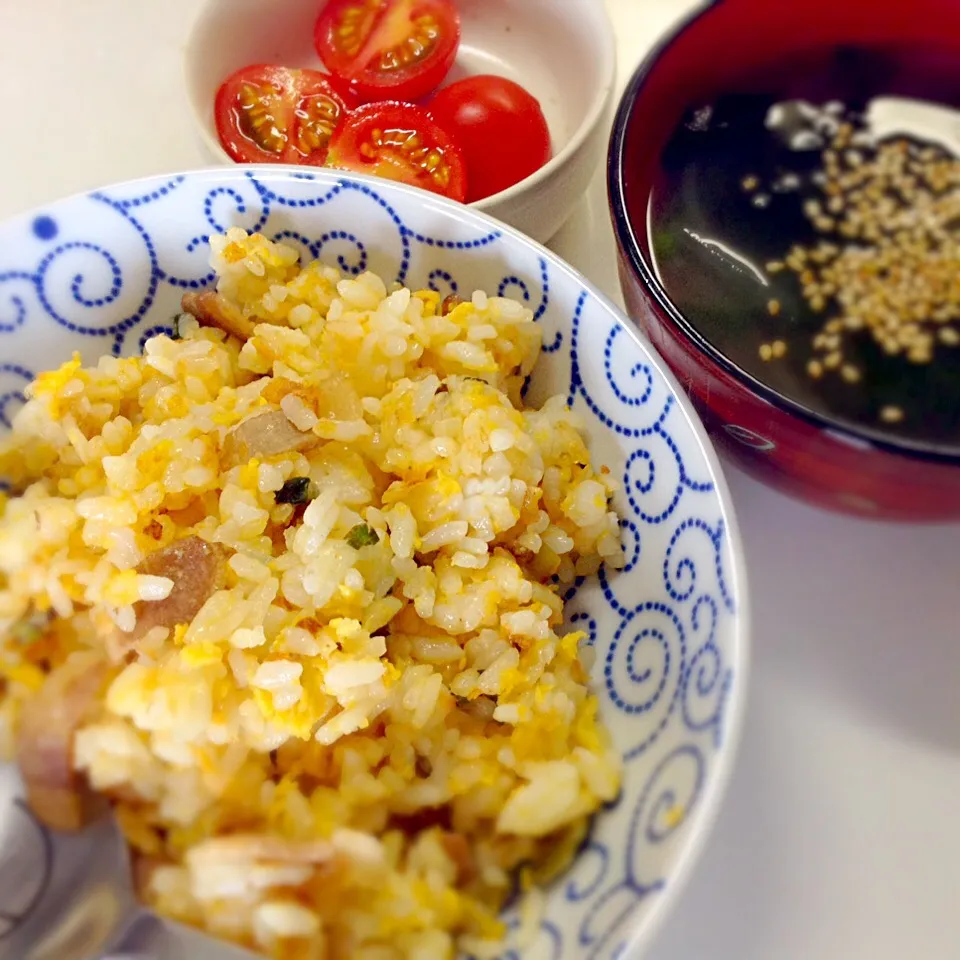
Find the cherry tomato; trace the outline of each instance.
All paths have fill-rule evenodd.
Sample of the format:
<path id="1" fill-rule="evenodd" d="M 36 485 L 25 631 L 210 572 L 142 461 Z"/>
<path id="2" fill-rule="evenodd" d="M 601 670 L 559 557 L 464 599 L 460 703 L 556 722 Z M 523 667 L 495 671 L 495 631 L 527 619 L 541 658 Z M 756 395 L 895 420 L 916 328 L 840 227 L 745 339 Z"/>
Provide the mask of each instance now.
<path id="1" fill-rule="evenodd" d="M 330 137 L 347 112 L 343 100 L 334 89 L 326 75 L 318 71 L 291 69 L 268 65 L 252 65 L 237 71 L 220 86 L 215 101 L 215 120 L 221 144 L 231 157 L 238 162 L 263 162 L 323 164 Z"/>
<path id="2" fill-rule="evenodd" d="M 452 0 L 328 0 L 315 25 L 315 45 L 322 60 L 331 73 L 347 82 L 360 99 L 372 101 L 389 99 L 411 101 L 423 98 L 438 87 L 453 65 L 460 42 L 460 18 Z"/>
<path id="3" fill-rule="evenodd" d="M 435 122 L 424 109 L 410 104 L 389 102 L 365 105 L 352 112 L 331 139 L 326 164 L 335 168 L 370 174 L 420 187 L 462 202 L 466 195 L 466 171 L 461 150 L 453 138 Z"/>
<path id="4" fill-rule="evenodd" d="M 504 190 L 526 178 L 548 162 L 551 156 L 550 133 L 539 102 L 521 86 L 503 77 L 482 75 L 467 78 L 440 90 L 428 105 L 428 109 L 438 123 L 452 134 L 462 147 L 469 175 L 469 201 L 474 202 Z"/>

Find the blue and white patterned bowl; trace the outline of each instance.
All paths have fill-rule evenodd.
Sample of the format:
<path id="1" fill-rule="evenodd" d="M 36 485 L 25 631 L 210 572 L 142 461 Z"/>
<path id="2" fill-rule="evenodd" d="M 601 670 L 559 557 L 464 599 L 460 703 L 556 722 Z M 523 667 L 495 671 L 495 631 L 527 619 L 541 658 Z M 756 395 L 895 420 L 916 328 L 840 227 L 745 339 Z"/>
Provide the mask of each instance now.
<path id="1" fill-rule="evenodd" d="M 629 563 L 622 572 L 586 581 L 569 601 L 569 619 L 587 632 L 597 651 L 594 679 L 606 720 L 626 761 L 624 793 L 598 820 L 573 869 L 551 889 L 539 938 L 523 960 L 611 960 L 635 955 L 650 939 L 703 846 L 729 774 L 745 698 L 748 626 L 745 575 L 737 530 L 720 467 L 703 430 L 671 375 L 610 302 L 552 254 L 497 222 L 455 204 L 389 182 L 271 167 L 214 170 L 124 184 L 65 200 L 0 225 L 0 420 L 9 425 L 28 379 L 79 351 L 88 362 L 105 352 L 131 354 L 170 323 L 184 291 L 212 283 L 206 242 L 209 233 L 237 225 L 297 244 L 307 257 L 319 257 L 352 274 L 368 269 L 408 285 L 469 294 L 477 288 L 526 300 L 544 329 L 545 353 L 530 386 L 534 402 L 559 392 L 584 414 L 594 454 L 620 472 L 623 487 L 618 502 Z"/>

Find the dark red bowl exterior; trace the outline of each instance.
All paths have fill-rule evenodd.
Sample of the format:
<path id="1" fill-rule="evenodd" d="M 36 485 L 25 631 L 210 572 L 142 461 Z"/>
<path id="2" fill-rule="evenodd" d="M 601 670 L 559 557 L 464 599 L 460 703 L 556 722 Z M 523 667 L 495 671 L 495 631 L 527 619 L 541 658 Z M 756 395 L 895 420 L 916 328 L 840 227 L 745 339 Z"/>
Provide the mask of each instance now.
<path id="1" fill-rule="evenodd" d="M 758 382 L 703 339 L 672 303 L 653 272 L 646 229 L 647 206 L 660 152 L 687 106 L 732 82 L 747 69 L 762 68 L 810 47 L 848 43 L 919 43 L 955 51 L 960 73 L 960 1 L 942 0 L 878 3 L 874 0 L 719 0 L 681 26 L 638 69 L 621 100 L 610 145 L 608 187 L 619 253 L 620 279 L 628 311 L 668 363 L 692 398 L 714 440 L 735 462 L 763 481 L 804 500 L 837 511 L 887 519 L 933 521 L 960 517 L 960 451 L 936 451 L 855 430 L 816 414 Z"/>

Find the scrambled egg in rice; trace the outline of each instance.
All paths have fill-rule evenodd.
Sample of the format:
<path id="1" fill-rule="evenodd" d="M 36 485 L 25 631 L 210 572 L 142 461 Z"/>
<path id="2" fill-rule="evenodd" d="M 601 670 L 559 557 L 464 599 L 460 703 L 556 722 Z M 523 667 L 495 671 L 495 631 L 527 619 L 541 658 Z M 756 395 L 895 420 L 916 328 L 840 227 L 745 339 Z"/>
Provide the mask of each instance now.
<path id="1" fill-rule="evenodd" d="M 467 302 L 385 285 L 372 274 L 349 279 L 316 262 L 301 267 L 296 249 L 235 229 L 210 241 L 218 291 L 186 297 L 176 337 L 156 336 L 135 359 L 104 358 L 92 369 L 75 360 L 35 380 L 0 459 L 13 490 L 0 515 L 0 745 L 20 762 L 34 810 L 55 827 L 78 828 L 91 794 L 108 797 L 136 856 L 141 896 L 159 912 L 277 957 L 311 960 L 439 960 L 461 949 L 487 953 L 504 931 L 497 917 L 521 870 L 527 886 L 546 881 L 570 861 L 594 812 L 619 792 L 620 761 L 600 723 L 574 633 L 562 633 L 561 585 L 622 560 L 610 473 L 594 470 L 576 419 L 560 398 L 526 409 L 519 393 L 540 352 L 541 332 L 521 303 L 477 293 Z"/>

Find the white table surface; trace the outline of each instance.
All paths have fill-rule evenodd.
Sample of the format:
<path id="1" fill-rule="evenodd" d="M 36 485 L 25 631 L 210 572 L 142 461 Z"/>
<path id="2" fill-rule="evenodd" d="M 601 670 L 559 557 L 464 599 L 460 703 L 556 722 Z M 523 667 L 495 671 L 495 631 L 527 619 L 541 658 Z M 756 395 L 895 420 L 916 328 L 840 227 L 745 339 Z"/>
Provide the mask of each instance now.
<path id="1" fill-rule="evenodd" d="M 754 659 L 748 713 L 737 769 L 713 836 L 686 892 L 653 950 L 651 960 L 934 960 L 960 956 L 960 527 L 917 528 L 839 519 L 794 503 L 728 469 L 748 556 L 754 611 Z M 181 95 L 180 54 L 199 0 L 0 0 L 0 217 L 108 182 L 206 164 Z M 602 170 L 592 189 L 553 247 L 619 301 Z M 619 39 L 621 84 L 659 34 L 695 4 L 689 0 L 607 0 Z"/>

